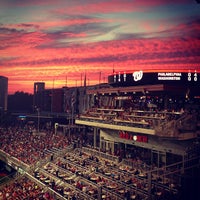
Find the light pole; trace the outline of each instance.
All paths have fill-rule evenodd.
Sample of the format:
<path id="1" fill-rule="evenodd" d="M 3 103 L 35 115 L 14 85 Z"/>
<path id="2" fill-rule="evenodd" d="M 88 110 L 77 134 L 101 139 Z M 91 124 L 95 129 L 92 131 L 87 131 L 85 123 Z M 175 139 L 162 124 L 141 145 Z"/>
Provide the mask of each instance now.
<path id="1" fill-rule="evenodd" d="M 39 134 L 39 130 L 40 120 L 40 109 L 39 108 L 35 109 L 37 110 L 37 131 Z"/>

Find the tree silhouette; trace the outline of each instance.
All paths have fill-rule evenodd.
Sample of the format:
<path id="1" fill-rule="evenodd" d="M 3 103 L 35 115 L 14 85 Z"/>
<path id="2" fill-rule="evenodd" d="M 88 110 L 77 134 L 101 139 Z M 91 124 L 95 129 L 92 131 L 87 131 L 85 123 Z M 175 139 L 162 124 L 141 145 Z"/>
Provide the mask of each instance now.
<path id="1" fill-rule="evenodd" d="M 30 112 L 32 111 L 33 99 L 33 95 L 28 93 L 24 93 L 23 91 L 16 91 L 18 92 L 14 92 L 16 93 L 12 95 L 8 95 L 8 111 L 13 112 Z"/>

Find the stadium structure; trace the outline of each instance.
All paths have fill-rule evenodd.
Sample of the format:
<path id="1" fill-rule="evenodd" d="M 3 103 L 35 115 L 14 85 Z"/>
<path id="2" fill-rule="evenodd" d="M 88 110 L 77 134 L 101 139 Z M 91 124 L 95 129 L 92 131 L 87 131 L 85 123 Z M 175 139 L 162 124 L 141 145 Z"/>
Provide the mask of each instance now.
<path id="1" fill-rule="evenodd" d="M 198 199 L 200 195 L 198 189 L 200 177 L 200 143 L 199 139 L 200 133 L 200 70 L 139 70 L 137 71 L 115 72 L 108 76 L 108 84 L 100 84 L 96 86 L 86 86 L 69 90 L 66 96 L 73 100 L 69 124 L 54 123 L 54 130 L 49 129 L 42 132 L 39 131 L 39 123 L 42 119 L 39 110 L 35 118 L 38 123 L 38 131 L 34 132 L 30 131 L 31 124 L 25 124 L 24 130 L 18 127 L 0 128 L 0 148 L 0 159 L 6 164 L 6 168 L 11 168 L 16 170 L 14 186 L 21 188 L 32 183 L 34 187 L 32 194 L 36 193 L 38 199 L 77 199 L 84 200 L 88 199 L 95 200 L 107 199 L 120 200 L 124 199 L 149 200 L 175 200 Z M 23 193 L 25 199 L 30 197 Z M 44 198 L 44 193 L 50 195 Z M 35 189 L 42 188 L 39 192 Z M 2 189 L 0 195 L 4 194 Z M 8 184 L 5 188 L 9 188 Z"/>

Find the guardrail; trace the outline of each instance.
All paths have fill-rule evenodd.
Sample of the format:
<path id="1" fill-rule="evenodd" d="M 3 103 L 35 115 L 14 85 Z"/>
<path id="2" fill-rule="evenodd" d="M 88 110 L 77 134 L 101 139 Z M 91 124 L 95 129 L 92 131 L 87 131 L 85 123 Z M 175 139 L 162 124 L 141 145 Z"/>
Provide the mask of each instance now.
<path id="1" fill-rule="evenodd" d="M 105 159 L 111 161 L 118 163 L 119 162 L 119 158 L 120 157 L 116 156 L 106 153 L 102 152 L 98 150 L 85 147 L 82 147 L 81 150 L 82 151 L 86 153 L 88 153 L 94 156 L 97 156 Z"/>
<path id="2" fill-rule="evenodd" d="M 30 168 L 30 165 L 27 164 L 14 157 L 7 153 L 2 150 L 0 150 L 1 157 L 2 156 L 3 156 L 8 165 L 12 166 L 15 170 L 18 170 L 18 168 L 22 168 L 25 172 L 26 171 Z"/>
<path id="3" fill-rule="evenodd" d="M 34 182 L 38 184 L 36 185 L 38 185 L 45 191 L 50 193 L 50 195 L 56 197 L 56 199 L 61 200 L 66 200 L 66 198 L 65 198 L 61 195 L 55 191 L 53 190 L 49 187 L 48 187 L 43 183 L 28 173 L 25 173 L 26 178 L 27 177 Z"/>

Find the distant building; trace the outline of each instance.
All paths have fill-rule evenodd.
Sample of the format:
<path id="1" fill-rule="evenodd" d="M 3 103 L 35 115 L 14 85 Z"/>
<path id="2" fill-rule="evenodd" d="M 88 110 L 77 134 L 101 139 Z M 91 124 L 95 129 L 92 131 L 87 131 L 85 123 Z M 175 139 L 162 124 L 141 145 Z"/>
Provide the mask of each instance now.
<path id="1" fill-rule="evenodd" d="M 64 112 L 63 106 L 64 96 L 64 92 L 65 88 L 59 88 L 45 89 L 45 83 L 43 82 L 35 82 L 34 85 L 34 89 L 33 106 L 34 110 L 32 111 L 37 111 L 35 110 L 40 109 L 41 112 L 60 112 L 58 113 Z"/>
<path id="2" fill-rule="evenodd" d="M 0 112 L 6 112 L 7 110 L 7 106 L 8 90 L 8 78 L 3 76 L 0 76 Z"/>
<path id="3" fill-rule="evenodd" d="M 67 87 L 57 88 L 45 89 L 45 83 L 43 82 L 35 82 L 34 85 L 34 92 L 33 103 L 34 113 L 39 108 L 41 112 L 56 113 L 64 113 L 70 115 L 74 115 L 79 114 L 87 110 L 92 104 L 94 107 L 94 103 L 92 100 L 93 95 L 88 95 L 86 94 L 86 90 L 91 90 L 99 88 L 105 88 L 109 87 L 108 84 L 94 85 L 90 86 L 86 86 L 86 84 L 83 85 L 85 86 L 73 87 Z"/>
<path id="4" fill-rule="evenodd" d="M 33 109 L 35 110 L 39 108 L 41 110 L 43 110 L 44 104 L 44 99 L 45 83 L 43 82 L 35 82 L 34 85 L 34 90 L 33 105 Z"/>
<path id="5" fill-rule="evenodd" d="M 64 88 L 55 88 L 53 89 L 45 89 L 44 94 L 44 104 L 43 111 L 48 112 L 60 113 L 64 112 L 63 109 L 64 92 Z"/>

